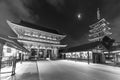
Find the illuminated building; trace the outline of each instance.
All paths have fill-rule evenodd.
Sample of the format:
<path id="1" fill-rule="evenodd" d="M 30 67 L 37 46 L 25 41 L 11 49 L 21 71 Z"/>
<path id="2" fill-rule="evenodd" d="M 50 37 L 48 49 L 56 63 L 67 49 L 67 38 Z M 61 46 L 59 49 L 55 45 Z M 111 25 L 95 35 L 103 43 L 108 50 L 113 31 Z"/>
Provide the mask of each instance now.
<path id="1" fill-rule="evenodd" d="M 59 48 L 64 47 L 66 47 L 66 45 L 62 45 L 60 44 L 60 40 L 61 40 L 65 37 L 67 36 L 59 33 L 55 30 L 50 29 L 45 27 L 39 26 L 28 22 L 22 21 L 19 23 L 15 23 L 8 21 L 7 22 L 8 24 L 13 31 L 17 34 L 17 38 L 15 38 L 19 41 L 18 42 L 22 43 L 24 47 L 30 51 L 31 51 L 30 55 L 34 57 L 44 58 L 48 58 L 48 57 L 52 59 L 56 59 L 57 58 L 59 54 L 58 52 Z"/>
<path id="2" fill-rule="evenodd" d="M 97 11 L 97 16 L 98 22 L 95 23 L 89 26 L 91 29 L 90 31 L 89 29 L 90 34 L 89 35 L 89 39 L 88 40 L 92 42 L 99 41 L 101 41 L 104 36 L 108 36 L 112 34 L 112 33 L 108 31 L 112 28 L 107 27 L 109 26 L 109 22 L 108 22 L 103 18 L 104 19 L 100 19 L 100 17 L 99 8 Z"/>
<path id="3" fill-rule="evenodd" d="M 87 36 L 89 36 L 89 39 L 88 39 L 90 42 L 86 44 L 70 48 L 67 50 L 68 54 L 66 52 L 66 57 L 69 58 L 67 57 L 73 58 L 76 57 L 72 54 L 75 54 L 77 55 L 76 51 L 77 52 L 79 53 L 79 56 L 83 54 L 84 56 L 85 57 L 80 57 L 77 59 L 81 59 L 79 58 L 83 59 L 86 58 L 84 59 L 88 59 L 88 56 L 93 62 L 94 63 L 104 63 L 105 61 L 105 57 L 103 53 L 103 51 L 107 50 L 106 49 L 102 43 L 101 44 L 102 39 L 106 36 L 110 36 L 112 33 L 108 31 L 112 28 L 107 27 L 109 26 L 109 24 L 103 17 L 101 20 L 100 15 L 99 8 L 97 11 L 97 22 L 89 26 L 90 28 L 89 32 L 91 33 Z M 74 56 L 72 57 L 70 57 L 69 54 L 71 54 L 71 56 Z"/>
<path id="4" fill-rule="evenodd" d="M 96 63 L 100 63 L 105 62 L 105 58 L 104 51 L 106 51 L 108 48 L 104 45 L 102 43 L 103 39 L 107 36 L 108 37 L 109 35 L 109 38 L 112 33 L 108 31 L 112 28 L 107 27 L 109 26 L 109 22 L 108 22 L 103 18 L 101 19 L 100 15 L 100 11 L 98 7 L 97 12 L 97 20 L 99 20 L 95 23 L 89 26 L 91 29 L 89 30 L 90 34 L 89 35 L 89 39 L 87 39 L 91 42 L 98 42 L 98 41 L 102 44 L 97 45 L 94 49 L 93 47 L 92 53 L 93 51 L 93 62 Z"/>

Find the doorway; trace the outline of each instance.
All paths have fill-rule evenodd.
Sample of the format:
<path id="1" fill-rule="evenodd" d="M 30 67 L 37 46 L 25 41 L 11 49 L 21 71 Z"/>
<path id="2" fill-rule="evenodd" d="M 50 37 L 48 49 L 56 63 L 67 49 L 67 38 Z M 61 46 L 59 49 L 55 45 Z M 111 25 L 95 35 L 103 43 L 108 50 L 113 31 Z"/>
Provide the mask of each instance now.
<path id="1" fill-rule="evenodd" d="M 93 63 L 102 63 L 102 54 L 100 53 L 93 53 Z"/>
<path id="2" fill-rule="evenodd" d="M 50 50 L 47 50 L 47 54 L 46 58 L 48 59 L 52 59 L 52 50 L 48 49 Z"/>

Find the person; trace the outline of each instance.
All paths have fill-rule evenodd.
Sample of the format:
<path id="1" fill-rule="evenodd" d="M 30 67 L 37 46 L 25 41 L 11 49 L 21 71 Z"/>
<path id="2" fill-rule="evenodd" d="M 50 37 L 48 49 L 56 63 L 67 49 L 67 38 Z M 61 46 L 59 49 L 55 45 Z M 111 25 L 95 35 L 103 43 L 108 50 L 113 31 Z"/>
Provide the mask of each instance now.
<path id="1" fill-rule="evenodd" d="M 13 61 L 12 70 L 12 75 L 15 75 L 16 63 L 16 57 L 13 57 Z"/>

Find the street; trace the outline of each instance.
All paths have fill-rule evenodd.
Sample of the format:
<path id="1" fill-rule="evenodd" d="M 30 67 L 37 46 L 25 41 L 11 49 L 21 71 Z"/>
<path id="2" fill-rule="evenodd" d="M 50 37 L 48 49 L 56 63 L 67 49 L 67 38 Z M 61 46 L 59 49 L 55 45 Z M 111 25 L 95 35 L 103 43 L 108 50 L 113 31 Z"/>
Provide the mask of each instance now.
<path id="1" fill-rule="evenodd" d="M 16 75 L 8 79 L 11 80 L 120 80 L 120 68 L 118 67 L 111 66 L 98 64 L 92 64 L 94 63 L 87 64 L 86 62 L 82 62 L 66 60 L 58 60 L 54 61 L 49 60 L 47 61 L 28 62 L 23 62 L 20 67 L 16 69 Z"/>

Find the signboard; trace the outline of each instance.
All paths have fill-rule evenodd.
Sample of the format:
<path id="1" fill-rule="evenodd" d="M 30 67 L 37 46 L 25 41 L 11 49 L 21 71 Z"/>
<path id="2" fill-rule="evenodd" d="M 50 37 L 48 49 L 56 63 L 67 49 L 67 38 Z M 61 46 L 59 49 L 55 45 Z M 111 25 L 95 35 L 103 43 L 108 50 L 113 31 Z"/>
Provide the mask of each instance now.
<path id="1" fill-rule="evenodd" d="M 99 53 L 103 52 L 102 51 L 102 50 L 93 49 L 92 52 Z"/>
<path id="2" fill-rule="evenodd" d="M 7 53 L 11 53 L 11 48 L 8 47 L 7 49 Z"/>

